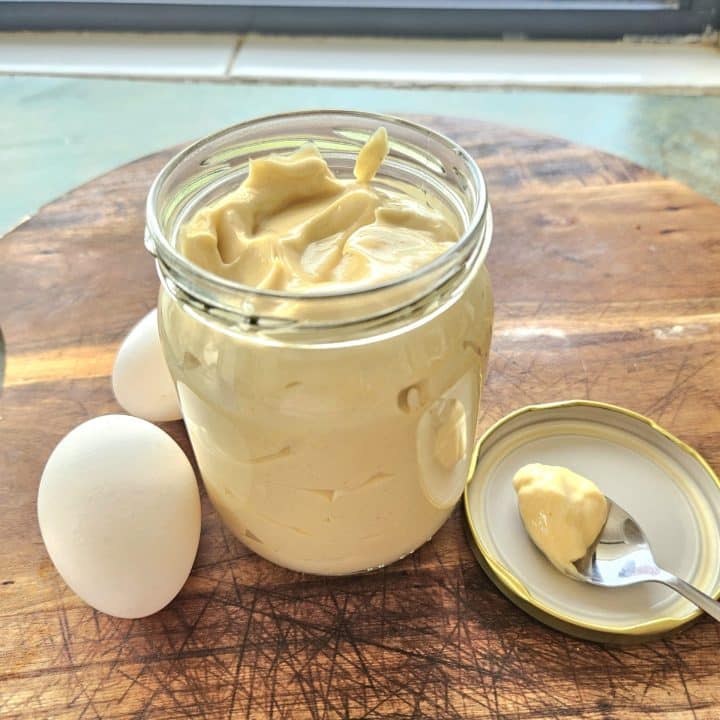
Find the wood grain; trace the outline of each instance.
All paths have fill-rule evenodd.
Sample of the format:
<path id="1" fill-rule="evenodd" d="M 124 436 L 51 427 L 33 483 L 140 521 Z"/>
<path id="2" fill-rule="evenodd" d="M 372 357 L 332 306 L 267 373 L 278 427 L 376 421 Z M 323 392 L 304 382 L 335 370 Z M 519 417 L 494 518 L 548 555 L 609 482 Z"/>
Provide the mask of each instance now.
<path id="1" fill-rule="evenodd" d="M 116 411 L 108 376 L 116 348 L 129 327 L 154 305 L 158 284 L 153 265 L 142 244 L 144 199 L 151 179 L 170 154 L 170 150 L 125 166 L 73 191 L 0 240 L 0 323 L 7 347 L 5 387 L 0 404 L 0 716 L 7 719 L 134 718 L 413 718 L 638 720 L 658 717 L 699 720 L 720 719 L 719 625 L 704 618 L 678 636 L 643 646 L 619 649 L 576 641 L 543 627 L 506 601 L 477 566 L 467 545 L 459 510 L 432 541 L 407 559 L 372 575 L 335 579 L 298 575 L 261 560 L 227 534 L 204 497 L 201 547 L 192 576 L 178 598 L 164 611 L 138 622 L 113 619 L 90 610 L 63 585 L 46 556 L 35 520 L 35 499 L 42 466 L 57 441 L 75 425 L 97 414 Z M 496 325 L 480 429 L 522 404 L 576 397 L 616 402 L 650 416 L 699 449 L 717 469 L 720 457 L 720 208 L 685 187 L 613 157 L 557 139 L 468 121 L 423 118 L 463 144 L 477 158 L 488 179 L 497 227 L 489 261 L 497 298 Z M 177 422 L 165 427 L 190 452 L 182 425 Z"/>

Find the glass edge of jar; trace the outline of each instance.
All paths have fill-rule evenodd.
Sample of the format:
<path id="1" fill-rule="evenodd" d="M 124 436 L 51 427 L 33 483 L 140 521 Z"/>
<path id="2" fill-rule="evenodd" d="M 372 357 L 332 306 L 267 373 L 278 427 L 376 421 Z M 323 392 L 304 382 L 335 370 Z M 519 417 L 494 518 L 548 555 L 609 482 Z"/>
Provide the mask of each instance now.
<path id="1" fill-rule="evenodd" d="M 263 116 L 230 126 L 199 139 L 173 156 L 162 168 L 151 184 L 146 201 L 146 221 L 144 243 L 148 252 L 155 257 L 159 275 L 168 269 L 183 277 L 183 283 L 173 282 L 189 295 L 195 295 L 202 286 L 272 302 L 292 301 L 306 303 L 362 297 L 401 287 L 428 276 L 445 265 L 456 263 L 458 273 L 473 255 L 473 238 L 480 232 L 479 248 L 473 263 L 483 263 L 491 244 L 493 223 L 485 178 L 477 163 L 463 147 L 445 135 L 423 125 L 391 115 L 341 110 L 313 110 Z M 409 274 L 378 284 L 344 291 L 300 293 L 274 291 L 247 286 L 215 275 L 187 260 L 172 244 L 160 227 L 156 210 L 159 189 L 175 168 L 205 145 L 242 128 L 268 122 L 324 116 L 329 115 L 373 119 L 383 122 L 391 121 L 418 131 L 429 133 L 444 143 L 448 149 L 460 156 L 474 178 L 479 202 L 462 236 L 452 247 L 429 263 Z M 215 306 L 214 298 L 202 291 L 197 298 L 202 305 Z M 222 310 L 243 315 L 239 308 L 220 304 Z"/>

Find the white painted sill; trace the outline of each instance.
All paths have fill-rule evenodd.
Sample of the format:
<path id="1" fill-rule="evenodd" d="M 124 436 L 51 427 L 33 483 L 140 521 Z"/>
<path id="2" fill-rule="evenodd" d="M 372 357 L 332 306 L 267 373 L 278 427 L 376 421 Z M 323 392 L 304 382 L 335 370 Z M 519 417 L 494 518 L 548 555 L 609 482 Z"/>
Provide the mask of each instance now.
<path id="1" fill-rule="evenodd" d="M 713 42 L 687 43 L 451 40 L 368 38 L 155 34 L 90 33 L 0 33 L 0 74 L 207 80 L 221 82 L 274 82 L 278 83 L 369 84 L 423 87 L 495 87 L 667 91 L 695 94 L 720 94 L 720 49 Z"/>

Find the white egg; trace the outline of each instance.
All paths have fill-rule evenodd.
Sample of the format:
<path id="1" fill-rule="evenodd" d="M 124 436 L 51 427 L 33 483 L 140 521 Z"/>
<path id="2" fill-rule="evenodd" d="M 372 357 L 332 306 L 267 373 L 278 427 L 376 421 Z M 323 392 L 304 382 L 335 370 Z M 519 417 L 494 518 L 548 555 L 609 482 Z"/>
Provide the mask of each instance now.
<path id="1" fill-rule="evenodd" d="M 38 490 L 38 517 L 41 533 L 51 560 L 69 587 L 89 605 L 107 614 L 125 618 L 143 617 L 161 609 L 173 599 L 183 586 L 191 570 L 199 543 L 201 516 L 199 493 L 193 469 L 184 452 L 163 430 L 141 419 L 123 415 L 107 415 L 92 419 L 78 426 L 60 441 L 47 461 Z"/>
<path id="2" fill-rule="evenodd" d="M 162 422 L 180 419 L 181 415 L 175 387 L 163 354 L 158 329 L 157 310 L 153 310 L 134 326 L 121 345 L 115 360 L 112 376 L 113 389 L 117 402 L 130 414 L 155 422 Z"/>

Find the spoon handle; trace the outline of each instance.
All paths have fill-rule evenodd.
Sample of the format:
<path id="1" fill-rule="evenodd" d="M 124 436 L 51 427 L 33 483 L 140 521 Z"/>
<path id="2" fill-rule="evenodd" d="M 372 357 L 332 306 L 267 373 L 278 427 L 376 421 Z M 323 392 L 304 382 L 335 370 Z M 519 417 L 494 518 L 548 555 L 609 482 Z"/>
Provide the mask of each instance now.
<path id="1" fill-rule="evenodd" d="M 720 603 L 683 580 L 675 576 L 668 573 L 665 573 L 656 580 L 675 590 L 700 608 L 716 620 L 720 622 Z"/>

